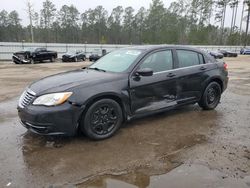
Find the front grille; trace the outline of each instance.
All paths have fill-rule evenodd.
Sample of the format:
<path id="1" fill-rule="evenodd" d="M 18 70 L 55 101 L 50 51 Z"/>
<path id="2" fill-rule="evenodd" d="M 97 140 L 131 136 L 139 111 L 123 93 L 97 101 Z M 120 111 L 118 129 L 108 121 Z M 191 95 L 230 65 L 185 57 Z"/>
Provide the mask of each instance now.
<path id="1" fill-rule="evenodd" d="M 29 89 L 28 89 L 24 91 L 19 100 L 19 105 L 22 109 L 23 108 L 27 106 L 32 103 L 35 97 L 35 93 Z"/>

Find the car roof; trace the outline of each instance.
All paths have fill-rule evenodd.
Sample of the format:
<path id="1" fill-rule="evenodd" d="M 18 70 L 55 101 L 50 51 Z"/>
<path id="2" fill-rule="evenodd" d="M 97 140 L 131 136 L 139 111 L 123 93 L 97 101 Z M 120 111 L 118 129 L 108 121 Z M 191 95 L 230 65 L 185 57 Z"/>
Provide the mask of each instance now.
<path id="1" fill-rule="evenodd" d="M 205 52 L 201 50 L 196 48 L 186 46 L 176 45 L 138 45 L 140 46 L 135 46 L 127 47 L 126 49 L 142 50 L 147 51 L 151 51 L 159 49 L 168 48 L 183 49 L 195 51 L 202 53 L 203 53 Z"/>

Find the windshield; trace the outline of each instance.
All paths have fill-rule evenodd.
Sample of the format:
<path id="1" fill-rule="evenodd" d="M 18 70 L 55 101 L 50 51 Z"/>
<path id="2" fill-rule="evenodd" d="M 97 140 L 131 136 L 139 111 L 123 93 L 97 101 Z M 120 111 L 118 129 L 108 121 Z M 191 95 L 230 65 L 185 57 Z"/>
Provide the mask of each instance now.
<path id="1" fill-rule="evenodd" d="M 100 59 L 95 63 L 90 66 L 90 68 L 94 69 L 95 68 L 107 71 L 114 72 L 123 72 L 127 70 L 130 66 L 142 52 L 141 50 L 121 49 L 112 52 L 106 55 Z"/>

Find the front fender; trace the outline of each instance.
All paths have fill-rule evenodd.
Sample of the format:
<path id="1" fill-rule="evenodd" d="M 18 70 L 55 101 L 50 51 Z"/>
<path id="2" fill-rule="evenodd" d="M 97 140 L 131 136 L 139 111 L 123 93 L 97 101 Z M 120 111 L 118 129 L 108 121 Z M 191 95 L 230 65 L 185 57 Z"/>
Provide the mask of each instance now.
<path id="1" fill-rule="evenodd" d="M 126 78 L 125 80 L 121 80 L 109 83 L 102 84 L 96 85 L 89 87 L 76 87 L 76 88 L 72 90 L 73 94 L 69 99 L 70 102 L 79 106 L 88 106 L 98 99 L 107 98 L 118 100 L 124 109 L 124 111 L 128 112 L 130 115 L 130 99 L 128 89 L 128 84 Z"/>

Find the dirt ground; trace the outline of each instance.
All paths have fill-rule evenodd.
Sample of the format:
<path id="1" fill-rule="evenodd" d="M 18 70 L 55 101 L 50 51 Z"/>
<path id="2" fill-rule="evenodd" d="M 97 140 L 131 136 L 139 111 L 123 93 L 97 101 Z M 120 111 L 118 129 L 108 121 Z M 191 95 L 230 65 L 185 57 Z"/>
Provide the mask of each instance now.
<path id="1" fill-rule="evenodd" d="M 39 136 L 31 133 L 21 126 L 18 119 L 16 107 L 18 98 L 28 83 L 45 76 L 64 71 L 80 68 L 89 64 L 88 62 L 78 63 L 53 63 L 29 65 L 16 65 L 9 62 L 0 62 L 0 170 L 0 187 L 94 187 L 98 188 L 115 187 L 128 188 L 137 187 L 141 188 L 150 187 L 169 187 L 173 188 L 186 187 L 250 187 L 250 56 L 240 56 L 236 58 L 225 58 L 229 68 L 230 78 L 228 89 L 223 94 L 221 102 L 215 111 L 203 111 L 197 105 L 184 107 L 149 117 L 126 123 L 114 137 L 103 141 L 94 142 L 81 135 L 72 138 Z"/>

